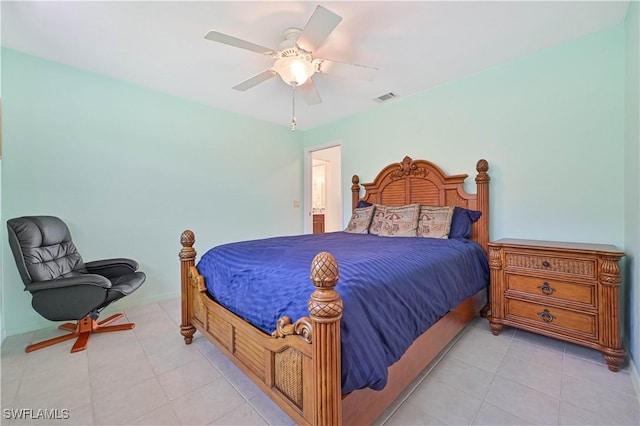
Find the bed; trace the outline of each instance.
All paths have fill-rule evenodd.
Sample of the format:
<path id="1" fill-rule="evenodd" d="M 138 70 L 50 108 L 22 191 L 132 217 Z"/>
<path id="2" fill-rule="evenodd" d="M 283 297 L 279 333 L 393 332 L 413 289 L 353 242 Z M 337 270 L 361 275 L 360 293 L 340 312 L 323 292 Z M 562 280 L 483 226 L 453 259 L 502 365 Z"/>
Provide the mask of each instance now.
<path id="1" fill-rule="evenodd" d="M 196 266 L 195 235 L 188 229 L 181 236 L 180 260 L 181 264 L 182 319 L 180 331 L 186 343 L 190 344 L 197 329 L 231 360 L 298 424 L 328 425 L 372 423 L 455 337 L 478 313 L 486 315 L 486 283 L 437 316 L 426 331 L 418 330 L 419 335 L 386 371 L 384 378 L 361 389 L 359 384 L 344 387 L 347 381 L 342 368 L 343 352 L 341 330 L 357 316 L 351 315 L 354 305 L 347 282 L 364 277 L 373 283 L 383 281 L 383 274 L 369 265 L 353 274 L 350 263 L 349 244 L 353 245 L 353 253 L 370 244 L 374 250 L 381 251 L 382 240 L 405 245 L 426 245 L 426 238 L 389 238 L 341 233 L 323 236 L 321 241 L 309 240 L 309 236 L 262 240 L 256 244 L 299 244 L 320 252 L 305 267 L 307 278 L 311 267 L 310 288 L 308 297 L 296 296 L 292 302 L 296 306 L 294 318 L 284 315 L 261 323 L 250 317 L 253 312 L 243 313 L 226 308 L 233 304 L 219 295 L 213 298 L 207 286 L 218 279 L 210 273 L 211 266 L 225 262 L 219 250 L 226 250 L 228 259 L 236 258 L 240 244 L 214 250 L 215 258 L 207 252 Z M 372 183 L 361 185 L 357 175 L 352 178 L 352 209 L 369 204 L 403 206 L 415 203 L 431 206 L 453 206 L 482 212 L 480 218 L 472 224 L 469 239 L 485 257 L 488 249 L 489 197 L 488 163 L 484 160 L 477 161 L 476 194 L 467 193 L 463 186 L 467 175 L 446 175 L 437 165 L 425 160 L 413 160 L 406 156 L 400 163 L 393 163 L 382 169 Z M 404 317 L 394 319 L 395 306 L 383 303 L 369 309 L 370 320 L 379 315 L 382 323 L 388 323 L 400 332 L 413 327 Z M 250 275 L 256 279 L 267 269 L 279 269 L 298 276 L 302 257 L 290 256 L 296 264 L 279 268 L 258 267 L 261 272 Z M 259 285 L 276 295 L 288 282 L 275 275 L 274 282 Z M 266 299 L 264 294 L 251 303 L 257 308 Z M 466 248 L 464 242 L 453 242 L 456 251 Z M 326 245 L 337 252 L 337 256 L 320 249 Z M 306 306 L 306 316 L 300 313 L 300 305 Z M 340 273 L 345 281 L 341 294 Z M 336 257 L 345 268 L 340 271 Z M 343 359 L 348 366 L 349 356 Z M 348 344 L 345 336 L 345 351 Z"/>

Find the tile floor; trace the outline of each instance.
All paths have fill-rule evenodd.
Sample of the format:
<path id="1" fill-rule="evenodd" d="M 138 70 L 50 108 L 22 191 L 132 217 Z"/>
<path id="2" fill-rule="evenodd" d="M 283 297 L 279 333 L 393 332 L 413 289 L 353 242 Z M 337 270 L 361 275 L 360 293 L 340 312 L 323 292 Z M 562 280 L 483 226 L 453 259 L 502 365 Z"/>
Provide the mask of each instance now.
<path id="1" fill-rule="evenodd" d="M 24 345 L 55 335 L 54 328 L 6 338 L 1 351 L 1 424 L 129 425 L 236 425 L 293 424 L 292 420 L 283 413 L 208 342 L 197 333 L 191 346 L 184 345 L 177 328 L 180 315 L 179 300 L 172 300 L 124 310 L 128 319 L 136 323 L 135 330 L 92 335 L 87 351 L 70 354 L 71 341 L 28 354 L 24 353 Z M 627 369 L 617 373 L 609 372 L 598 352 L 525 332 L 507 329 L 498 337 L 491 335 L 486 319 L 477 319 L 439 361 L 378 420 L 379 425 L 416 425 L 439 424 L 474 425 L 640 425 L 640 404 Z M 69 419 L 47 420 L 11 418 L 11 409 L 32 409 L 35 417 L 38 409 L 58 410 L 57 415 Z"/>

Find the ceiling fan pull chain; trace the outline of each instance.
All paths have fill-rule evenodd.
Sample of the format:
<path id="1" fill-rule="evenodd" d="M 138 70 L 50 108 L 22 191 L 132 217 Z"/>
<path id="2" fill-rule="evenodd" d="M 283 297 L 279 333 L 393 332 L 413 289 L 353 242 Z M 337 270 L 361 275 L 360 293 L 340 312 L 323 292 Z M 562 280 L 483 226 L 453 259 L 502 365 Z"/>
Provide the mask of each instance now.
<path id="1" fill-rule="evenodd" d="M 291 131 L 294 132 L 296 127 L 295 108 L 295 95 L 296 83 L 292 84 L 292 116 L 291 127 Z"/>

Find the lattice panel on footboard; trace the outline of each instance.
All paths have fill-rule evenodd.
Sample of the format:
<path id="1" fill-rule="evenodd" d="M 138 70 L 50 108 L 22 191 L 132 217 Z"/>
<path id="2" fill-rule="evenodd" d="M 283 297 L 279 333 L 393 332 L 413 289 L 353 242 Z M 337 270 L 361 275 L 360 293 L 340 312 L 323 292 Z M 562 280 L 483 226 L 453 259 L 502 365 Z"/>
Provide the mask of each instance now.
<path id="1" fill-rule="evenodd" d="M 274 386 L 301 410 L 303 407 L 303 354 L 292 348 L 287 349 L 287 350 L 274 354 L 275 381 Z"/>

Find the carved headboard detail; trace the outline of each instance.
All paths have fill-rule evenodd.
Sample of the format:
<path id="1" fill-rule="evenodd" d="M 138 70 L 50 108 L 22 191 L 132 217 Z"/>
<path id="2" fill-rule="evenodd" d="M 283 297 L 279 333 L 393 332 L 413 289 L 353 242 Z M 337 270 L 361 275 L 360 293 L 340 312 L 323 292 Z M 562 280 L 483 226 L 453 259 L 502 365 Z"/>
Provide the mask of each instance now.
<path id="1" fill-rule="evenodd" d="M 463 186 L 468 174 L 447 175 L 435 164 L 426 160 L 413 160 L 406 155 L 401 163 L 393 163 L 383 169 L 376 177 L 372 183 L 361 184 L 365 190 L 364 198 L 360 198 L 360 190 L 359 177 L 355 174 L 352 179 L 352 206 L 354 210 L 360 200 L 373 203 L 396 206 L 417 203 L 424 205 L 439 206 L 452 205 L 482 211 L 482 217 L 473 225 L 471 238 L 476 241 L 488 252 L 489 230 L 489 187 L 488 162 L 482 159 L 477 162 L 476 169 L 478 173 L 475 179 L 477 189 L 475 194 L 466 193 Z"/>

